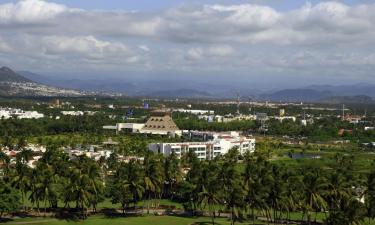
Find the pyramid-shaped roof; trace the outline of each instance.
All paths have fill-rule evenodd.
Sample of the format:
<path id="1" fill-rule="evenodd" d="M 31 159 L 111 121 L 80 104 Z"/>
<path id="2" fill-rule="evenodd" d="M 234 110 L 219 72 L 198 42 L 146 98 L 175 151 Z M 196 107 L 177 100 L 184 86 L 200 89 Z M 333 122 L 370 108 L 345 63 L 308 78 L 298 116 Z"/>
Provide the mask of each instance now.
<path id="1" fill-rule="evenodd" d="M 173 131 L 178 131 L 179 129 L 175 123 L 174 122 L 169 112 L 153 112 L 150 117 L 145 124 L 144 128 L 141 130 L 146 131 L 166 131 L 164 132 Z"/>

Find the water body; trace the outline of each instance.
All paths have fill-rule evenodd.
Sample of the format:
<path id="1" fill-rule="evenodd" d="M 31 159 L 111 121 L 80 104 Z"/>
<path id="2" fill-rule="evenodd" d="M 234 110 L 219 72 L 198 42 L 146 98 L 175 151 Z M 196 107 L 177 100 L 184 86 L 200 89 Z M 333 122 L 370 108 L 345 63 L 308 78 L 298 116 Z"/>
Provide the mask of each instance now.
<path id="1" fill-rule="evenodd" d="M 291 153 L 284 155 L 287 156 L 292 159 L 320 159 L 321 157 L 321 155 L 308 153 Z"/>

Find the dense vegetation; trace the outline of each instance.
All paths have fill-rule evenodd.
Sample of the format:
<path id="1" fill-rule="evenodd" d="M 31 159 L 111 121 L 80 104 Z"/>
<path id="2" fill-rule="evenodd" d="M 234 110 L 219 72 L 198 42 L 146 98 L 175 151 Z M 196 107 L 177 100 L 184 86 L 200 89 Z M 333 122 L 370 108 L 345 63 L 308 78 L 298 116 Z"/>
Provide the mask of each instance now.
<path id="1" fill-rule="evenodd" d="M 18 154 L 14 163 L 2 152 L 0 160 L 3 166 L 0 194 L 2 198 L 0 209 L 1 214 L 17 211 L 21 205 L 25 211 L 29 200 L 37 212 L 50 212 L 60 207 L 73 210 L 82 219 L 87 218 L 90 212 L 96 211 L 98 203 L 110 198 L 113 204 L 120 204 L 123 213 L 134 210 L 139 202 L 144 202 L 145 212 L 149 213 L 151 206 L 156 207 L 164 199 L 180 202 L 186 211 L 196 215 L 205 212 L 211 216 L 213 224 L 218 214 L 227 214 L 233 224 L 237 221 L 254 221 L 264 217 L 268 222 L 280 223 L 287 220 L 296 219 L 294 215 L 298 213 L 303 221 L 309 224 L 319 221 L 329 224 L 345 225 L 362 223 L 366 217 L 370 219 L 375 217 L 375 165 L 365 174 L 357 173 L 353 168 L 353 161 L 351 157 L 338 154 L 328 168 L 311 164 L 292 167 L 282 164 L 269 162 L 267 154 L 259 153 L 245 155 L 242 162 L 238 161 L 238 151 L 234 148 L 226 155 L 211 161 L 199 161 L 193 152 L 189 152 L 180 160 L 173 154 L 167 158 L 147 152 L 143 160 L 136 159 L 120 160 L 121 151 L 114 153 L 106 161 L 104 157 L 97 162 L 83 156 L 70 159 L 67 154 L 55 147 L 49 146 L 47 151 L 37 163 L 34 169 L 25 164 L 33 154 L 28 150 L 23 150 Z M 185 175 L 183 168 L 189 168 Z"/>

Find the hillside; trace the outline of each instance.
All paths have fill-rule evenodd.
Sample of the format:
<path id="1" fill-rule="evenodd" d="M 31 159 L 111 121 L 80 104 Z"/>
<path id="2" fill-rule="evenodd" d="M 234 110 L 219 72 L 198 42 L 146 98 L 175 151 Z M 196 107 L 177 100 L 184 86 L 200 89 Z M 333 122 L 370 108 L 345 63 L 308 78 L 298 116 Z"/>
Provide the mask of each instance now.
<path id="1" fill-rule="evenodd" d="M 363 95 L 358 95 L 356 96 L 334 96 L 321 99 L 320 102 L 330 104 L 345 104 L 373 104 L 375 103 L 375 99 L 369 96 Z"/>
<path id="2" fill-rule="evenodd" d="M 321 91 L 310 89 L 287 89 L 279 91 L 278 91 L 268 94 L 264 94 L 259 97 L 262 99 L 267 100 L 278 101 L 299 102 L 315 102 L 327 97 L 330 97 L 332 94 L 328 91 Z"/>
<path id="3" fill-rule="evenodd" d="M 0 95 L 3 96 L 63 96 L 83 96 L 88 94 L 81 91 L 69 89 L 59 88 L 52 86 L 37 83 L 30 79 L 26 78 L 18 73 L 7 67 L 0 67 Z"/>
<path id="4" fill-rule="evenodd" d="M 146 94 L 147 96 L 162 97 L 170 97 L 189 98 L 209 98 L 213 96 L 209 93 L 205 91 L 199 91 L 191 89 L 173 89 L 175 90 L 158 91 L 150 92 Z"/>
<path id="5" fill-rule="evenodd" d="M 14 82 L 25 83 L 32 82 L 32 81 L 20 75 L 9 68 L 7 67 L 1 67 L 0 70 L 0 82 Z"/>

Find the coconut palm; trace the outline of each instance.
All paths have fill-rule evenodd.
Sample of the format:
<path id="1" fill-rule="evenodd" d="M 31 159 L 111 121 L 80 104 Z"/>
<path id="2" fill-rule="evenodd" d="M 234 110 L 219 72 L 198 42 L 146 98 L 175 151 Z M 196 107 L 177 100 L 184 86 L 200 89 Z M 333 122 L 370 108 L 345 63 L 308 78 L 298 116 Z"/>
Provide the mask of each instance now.
<path id="1" fill-rule="evenodd" d="M 304 207 L 304 212 L 307 216 L 307 220 L 308 224 L 311 224 L 311 211 L 315 211 L 315 212 L 323 210 L 327 207 L 327 203 L 324 198 L 324 192 L 327 187 L 327 182 L 325 178 L 320 173 L 319 169 L 315 168 L 308 168 L 304 170 L 307 171 L 304 175 L 303 181 L 304 187 L 303 186 L 304 196 L 304 202 L 303 209 Z"/>
<path id="2" fill-rule="evenodd" d="M 144 159 L 143 165 L 144 171 L 144 189 L 147 194 L 148 199 L 147 204 L 147 214 L 149 214 L 149 208 L 152 194 L 157 195 L 159 195 L 161 192 L 163 181 L 162 160 L 161 158 L 150 153 L 149 152 Z"/>
<path id="3" fill-rule="evenodd" d="M 2 166 L 4 173 L 4 177 L 8 177 L 10 163 L 10 159 L 4 152 L 0 151 L 0 162 Z"/>
<path id="4" fill-rule="evenodd" d="M 218 166 L 216 161 L 211 161 L 207 164 L 203 164 L 204 168 L 202 172 L 202 184 L 203 182 L 202 188 L 198 195 L 199 200 L 199 204 L 204 208 L 207 204 L 210 215 L 211 213 L 212 223 L 213 225 L 216 223 L 214 222 L 215 216 L 215 205 L 220 203 L 221 198 L 220 193 L 220 189 L 221 189 L 218 177 Z"/>
<path id="5" fill-rule="evenodd" d="M 177 185 L 182 179 L 182 175 L 180 166 L 180 162 L 175 153 L 174 152 L 164 160 L 164 175 L 165 179 L 164 180 L 164 184 L 163 193 L 164 197 L 173 198 L 174 197 Z"/>
<path id="6" fill-rule="evenodd" d="M 365 196 L 365 202 L 367 210 L 367 216 L 369 219 L 369 225 L 371 221 L 370 220 L 375 218 L 375 170 L 372 170 L 367 176 L 366 185 Z"/>
<path id="7" fill-rule="evenodd" d="M 14 170 L 14 174 L 11 175 L 12 178 L 11 183 L 13 187 L 18 189 L 21 193 L 21 197 L 23 206 L 24 206 L 24 210 L 26 211 L 26 206 L 25 202 L 27 194 L 27 193 L 30 189 L 30 183 L 31 185 L 30 176 L 31 170 L 28 166 L 24 164 L 27 158 L 27 154 L 24 155 L 26 156 L 18 156 L 17 154 L 16 169 Z"/>

